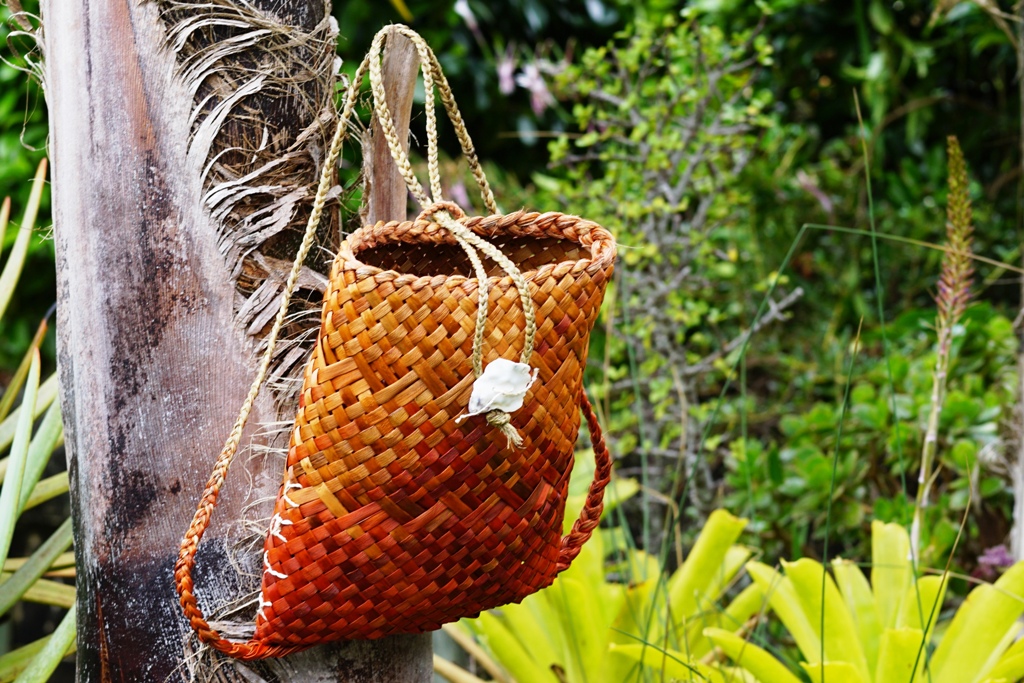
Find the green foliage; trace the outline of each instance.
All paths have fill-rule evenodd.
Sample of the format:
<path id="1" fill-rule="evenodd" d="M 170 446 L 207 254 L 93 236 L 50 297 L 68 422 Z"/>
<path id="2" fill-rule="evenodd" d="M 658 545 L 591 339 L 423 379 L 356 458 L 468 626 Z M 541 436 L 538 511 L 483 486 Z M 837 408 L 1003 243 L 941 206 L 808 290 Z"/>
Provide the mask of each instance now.
<path id="1" fill-rule="evenodd" d="M 583 215 L 613 230 L 621 246 L 618 275 L 608 310 L 617 334 L 605 342 L 605 384 L 596 386 L 610 403 L 609 426 L 619 454 L 647 459 L 654 455 L 694 455 L 701 420 L 697 408 L 702 378 L 724 368 L 743 331 L 743 314 L 752 295 L 766 283 L 752 274 L 742 221 L 751 199 L 738 181 L 763 131 L 773 125 L 771 93 L 755 84 L 756 71 L 771 63 L 772 51 L 766 36 L 753 29 L 728 31 L 696 21 L 664 17 L 658 21 L 641 20 L 604 47 L 587 50 L 555 79 L 554 89 L 559 98 L 571 102 L 578 134 L 562 136 L 551 144 L 552 162 L 559 166 L 559 176 L 534 177 L 568 211 Z"/>
<path id="2" fill-rule="evenodd" d="M 0 681 L 45 682 L 64 656 L 74 646 L 75 620 L 73 606 L 74 588 L 41 578 L 60 559 L 72 542 L 70 518 L 28 558 L 8 558 L 16 529 L 24 511 L 68 489 L 67 474 L 42 481 L 42 475 L 53 453 L 63 442 L 60 407 L 56 399 L 56 374 L 41 382 L 42 365 L 39 350 L 46 328 L 44 323 L 8 384 L 0 394 L 0 457 L 0 481 L 0 616 L 5 615 L 20 599 L 71 608 L 52 636 L 7 653 L 0 652 Z M 45 180 L 45 162 L 39 165 L 19 233 L 0 273 L 0 319 L 7 302 L 12 300 L 24 267 L 28 238 L 32 234 Z M 9 199 L 0 213 L 0 237 L 6 232 L 10 205 Z"/>
<path id="3" fill-rule="evenodd" d="M 839 558 L 833 561 L 830 575 L 821 564 L 808 558 L 783 564 L 783 574 L 755 561 L 747 564 L 747 571 L 767 598 L 769 606 L 794 640 L 803 660 L 792 671 L 816 683 L 828 680 L 861 683 L 1007 683 L 1024 678 L 1024 641 L 1015 642 L 1022 628 L 1017 620 L 1024 612 L 1024 561 L 1013 566 L 993 585 L 983 584 L 974 588 L 949 621 L 943 611 L 949 574 L 919 576 L 910 561 L 911 540 L 903 526 L 876 522 L 872 524 L 873 562 L 870 584 L 857 564 Z M 757 646 L 747 642 L 744 648 L 732 647 L 716 631 L 704 631 L 730 659 L 748 670 L 755 683 L 798 679 L 763 675 L 783 665 Z"/>
<path id="4" fill-rule="evenodd" d="M 855 2 L 818 2 L 707 3 L 705 19 L 727 27 L 751 25 L 764 17 L 757 7 L 767 5 L 773 11 L 763 19 L 776 55 L 771 67 L 762 72 L 762 83 L 774 93 L 780 125 L 766 140 L 764 156 L 753 161 L 742 180 L 755 199 L 752 236 L 769 268 L 778 263 L 803 223 L 866 226 L 866 196 L 854 93 L 865 118 L 878 231 L 933 242 L 945 194 L 946 167 L 944 151 L 947 135 L 957 134 L 976 177 L 970 188 L 972 199 L 986 198 L 975 220 L 978 229 L 976 251 L 1014 264 L 1019 258 L 1017 224 L 1019 145 L 1020 122 L 1014 50 L 1006 34 L 982 7 L 1010 9 L 1010 3 L 859 0 Z M 793 321 L 810 329 L 833 317 L 842 327 L 855 327 L 861 316 L 872 313 L 875 296 L 898 311 L 929 304 L 931 283 L 920 274 L 937 272 L 940 254 L 881 244 L 880 256 L 884 274 L 884 291 L 876 292 L 871 275 L 871 249 L 866 240 L 831 234 L 803 247 L 796 283 L 807 290 L 806 302 Z M 1014 290 L 1000 288 L 991 293 L 999 301 L 1017 297 Z M 950 10 L 932 17 L 940 3 Z"/>
<path id="5" fill-rule="evenodd" d="M 0 196 L 12 196 L 19 206 L 29 205 L 33 185 L 25 182 L 44 158 L 47 133 L 45 102 L 37 80 L 27 75 L 38 55 L 33 52 L 35 48 L 34 38 L 25 35 L 25 25 L 31 27 L 38 4 L 35 0 L 23 3 L 26 11 L 13 18 L 11 8 L 0 6 L 0 44 L 8 46 L 0 63 L 0 157 Z M 11 303 L 6 315 L 0 314 L 0 374 L 17 364 L 31 345 L 36 326 L 55 297 L 54 253 L 51 241 L 44 239 L 45 231 L 36 229 L 31 235 L 13 229 L 0 236 L 0 252 L 12 249 L 25 264 L 18 298 Z M 49 194 L 44 186 L 35 188 L 40 197 L 37 205 L 40 218 L 34 225 L 46 225 L 49 220 Z M 54 356 L 51 340 L 47 340 L 43 347 L 47 357 Z"/>
<path id="6" fill-rule="evenodd" d="M 870 518 L 910 524 L 914 502 L 917 458 L 928 426 L 936 353 L 929 311 L 915 309 L 889 324 L 890 351 L 899 423 L 894 425 L 887 367 L 878 333 L 866 336 L 850 396 L 840 445 L 835 443 L 840 412 L 837 404 L 820 401 L 780 418 L 777 439 L 736 440 L 729 446 L 726 505 L 750 516 L 769 556 L 814 554 L 814 542 L 824 540 L 826 508 L 832 502 L 831 546 L 852 557 L 865 557 L 869 546 L 860 532 Z M 952 334 L 952 363 L 949 369 L 949 391 L 939 421 L 937 452 L 941 468 L 934 487 L 934 502 L 923 525 L 926 562 L 942 561 L 952 545 L 960 518 L 967 506 L 972 475 L 978 488 L 966 533 L 971 556 L 1000 541 L 1007 527 L 992 528 L 994 518 L 1008 526 L 1013 500 L 998 471 L 1001 448 L 1000 423 L 1010 417 L 1016 390 L 1015 354 L 1018 346 L 1011 322 L 986 304 L 971 305 Z M 837 487 L 830 493 L 832 453 L 838 453 Z"/>
<path id="7" fill-rule="evenodd" d="M 1011 519 L 1011 499 L 1002 475 L 1005 470 L 1000 424 L 1011 416 L 1016 393 L 1015 357 L 1017 342 L 1011 323 L 987 304 L 964 310 L 971 296 L 972 209 L 965 162 L 955 138 L 949 138 L 949 180 L 947 236 L 935 298 L 937 314 L 915 308 L 889 326 L 889 346 L 881 345 L 880 330 L 868 336 L 868 353 L 856 377 L 842 431 L 837 426 L 842 411 L 824 401 L 783 416 L 778 421 L 779 442 L 747 441 L 732 444 L 727 479 L 734 489 L 725 502 L 758 518 L 764 526 L 764 537 L 773 553 L 816 554 L 813 545 L 828 533 L 854 556 L 863 556 L 867 542 L 858 531 L 869 517 L 911 523 L 915 545 L 926 563 L 940 562 L 951 548 L 961 516 L 973 492 L 975 509 L 970 513 L 967 536 L 968 558 L 1001 542 Z M 844 387 L 845 378 L 832 380 L 838 390 Z M 834 457 L 837 487 L 831 487 Z M 831 512 L 832 526 L 824 523 Z"/>

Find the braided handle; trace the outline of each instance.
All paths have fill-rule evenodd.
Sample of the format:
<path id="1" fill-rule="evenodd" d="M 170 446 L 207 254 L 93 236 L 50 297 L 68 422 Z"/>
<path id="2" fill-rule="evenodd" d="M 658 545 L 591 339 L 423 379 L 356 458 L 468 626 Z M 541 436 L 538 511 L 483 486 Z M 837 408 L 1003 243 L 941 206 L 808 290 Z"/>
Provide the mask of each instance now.
<path id="1" fill-rule="evenodd" d="M 259 368 L 233 427 L 216 461 L 190 525 L 181 542 L 174 570 L 175 584 L 183 611 L 201 641 L 230 656 L 244 660 L 280 657 L 304 648 L 293 646 L 270 646 L 259 641 L 237 642 L 224 639 L 207 621 L 195 595 L 193 574 L 198 546 L 208 527 L 229 468 L 235 456 L 252 408 L 266 377 L 279 334 L 285 320 L 290 300 L 297 283 L 301 269 L 312 246 L 333 180 L 333 173 L 348 131 L 348 123 L 356 106 L 361 82 L 368 69 L 368 61 L 364 59 L 349 85 L 342 111 L 320 174 L 317 190 L 302 242 L 281 296 L 279 310 L 267 339 L 266 346 Z"/>
<path id="2" fill-rule="evenodd" d="M 595 474 L 579 517 L 568 534 L 562 540 L 556 572 L 560 573 L 569 567 L 599 524 L 603 508 L 603 498 L 605 489 L 610 481 L 612 469 L 612 461 L 596 416 L 585 392 L 581 389 L 580 407 L 586 419 L 591 436 L 595 459 Z"/>

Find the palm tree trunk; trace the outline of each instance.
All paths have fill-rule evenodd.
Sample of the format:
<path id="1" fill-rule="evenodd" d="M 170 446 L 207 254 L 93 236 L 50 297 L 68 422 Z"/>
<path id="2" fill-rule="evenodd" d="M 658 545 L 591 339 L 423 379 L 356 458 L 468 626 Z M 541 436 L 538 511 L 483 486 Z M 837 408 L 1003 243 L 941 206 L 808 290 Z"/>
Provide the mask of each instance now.
<path id="1" fill-rule="evenodd" d="M 190 631 L 180 612 L 172 577 L 179 541 L 192 516 L 200 492 L 254 374 L 254 358 L 261 327 L 252 306 L 254 291 L 273 281 L 275 264 L 286 259 L 294 226 L 304 222 L 304 188 L 315 183 L 316 154 L 322 135 L 309 135 L 304 148 L 295 146 L 302 132 L 330 129 L 333 106 L 300 107 L 295 93 L 255 77 L 244 92 L 223 89 L 232 58 L 239 73 L 258 74 L 288 58 L 288 37 L 327 29 L 325 0 L 270 0 L 233 4 L 227 0 L 43 0 L 45 85 L 50 114 L 54 217 L 58 273 L 58 349 L 78 565 L 78 680 L 83 681 L 163 681 L 187 674 Z M 264 667 L 231 662 L 215 674 L 201 671 L 196 680 L 339 681 L 429 681 L 430 637 L 411 636 L 319 647 Z M 233 470 L 199 554 L 196 581 L 203 605 L 225 605 L 248 586 L 231 559 L 259 572 L 259 546 L 240 554 L 237 542 L 250 537 L 238 522 L 255 500 L 253 518 L 268 517 L 281 475 L 280 460 L 256 457 L 234 466 L 251 474 L 251 488 L 243 472 Z M 258 41 L 242 52 L 224 52 L 215 72 L 203 73 L 196 55 L 219 45 L 188 46 L 202 31 L 178 33 L 179 42 L 169 41 L 171 21 L 189 27 L 213 6 L 254 13 L 254 20 L 280 23 L 274 54 L 263 54 Z M 229 180 L 262 153 L 291 163 L 274 179 L 283 189 L 238 195 L 229 203 L 216 204 L 210 188 L 235 188 Z M 270 392 L 258 400 L 250 424 L 270 423 L 282 417 Z M 303 93 L 332 93 L 332 70 L 313 74 Z M 254 224 L 270 235 L 261 242 L 241 242 Z M 306 64 L 310 48 L 299 40 L 294 47 Z M 320 283 L 312 266 L 309 288 Z M 279 222 L 258 222 L 271 213 Z M 202 35 L 219 36 L 219 25 Z"/>

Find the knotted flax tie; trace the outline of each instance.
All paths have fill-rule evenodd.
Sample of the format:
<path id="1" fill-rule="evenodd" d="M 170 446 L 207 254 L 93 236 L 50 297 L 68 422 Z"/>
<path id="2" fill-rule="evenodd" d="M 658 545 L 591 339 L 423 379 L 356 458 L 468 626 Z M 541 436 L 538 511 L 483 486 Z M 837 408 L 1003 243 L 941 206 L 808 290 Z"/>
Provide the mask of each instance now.
<path id="1" fill-rule="evenodd" d="M 445 77 L 432 50 L 418 34 L 403 26 L 393 26 L 391 31 L 405 36 L 413 43 L 419 55 L 424 84 L 428 151 L 427 160 L 432 199 L 416 177 L 393 123 L 384 88 L 379 57 L 385 37 L 383 31 L 377 35 L 367 56 L 370 83 L 374 101 L 374 110 L 392 155 L 410 191 L 423 208 L 420 219 L 432 215 L 438 224 L 449 232 L 468 256 L 478 282 L 478 309 L 473 344 L 472 362 L 475 379 L 483 374 L 483 345 L 488 309 L 488 277 L 478 252 L 483 253 L 492 260 L 510 277 L 520 296 L 525 318 L 524 343 L 519 362 L 529 367 L 536 331 L 535 313 L 527 282 L 517 267 L 497 247 L 478 236 L 455 219 L 464 215 L 456 204 L 443 201 L 438 158 L 438 139 L 434 95 L 435 79 L 445 107 L 480 190 L 487 209 L 494 214 L 499 213 L 493 196 Z M 486 415 L 487 423 L 501 430 L 513 447 L 522 446 L 522 438 L 511 424 L 510 414 L 502 410 L 490 410 Z"/>

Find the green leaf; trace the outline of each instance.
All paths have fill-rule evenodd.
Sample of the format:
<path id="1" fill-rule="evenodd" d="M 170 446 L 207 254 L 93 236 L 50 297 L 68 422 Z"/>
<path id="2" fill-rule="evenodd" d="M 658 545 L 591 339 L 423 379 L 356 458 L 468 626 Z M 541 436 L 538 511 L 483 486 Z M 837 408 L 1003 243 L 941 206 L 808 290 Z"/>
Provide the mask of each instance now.
<path id="1" fill-rule="evenodd" d="M 996 652 L 998 642 L 992 634 L 1005 634 L 1024 612 L 1024 560 L 1013 565 L 992 585 L 979 585 L 971 591 L 958 610 L 932 658 L 933 683 L 967 683 L 978 680 L 984 673 L 981 668 Z"/>
<path id="2" fill-rule="evenodd" d="M 1005 653 L 1021 634 L 1021 629 L 1019 623 L 1014 623 L 992 649 L 992 653 L 983 665 L 979 669 L 979 673 L 976 680 L 980 680 L 987 677 L 988 674 L 1002 658 Z"/>
<path id="3" fill-rule="evenodd" d="M 887 10 L 879 0 L 872 0 L 869 6 L 868 12 L 869 18 L 873 26 L 883 35 L 888 35 L 892 32 L 894 25 L 892 17 Z"/>
<path id="4" fill-rule="evenodd" d="M 64 617 L 50 638 L 39 652 L 17 678 L 15 683 L 46 683 L 60 662 L 74 644 L 76 636 L 76 612 L 73 606 Z"/>
<path id="5" fill-rule="evenodd" d="M 9 413 L 19 392 L 20 392 L 27 377 L 34 349 L 38 349 L 46 332 L 47 326 L 45 321 L 40 325 L 30 346 L 14 374 L 0 398 L 0 420 L 4 420 Z M 0 245 L 2 245 L 2 231 L 0 231 Z"/>
<path id="6" fill-rule="evenodd" d="M 721 585 L 732 577 L 724 577 L 724 561 L 729 550 L 747 524 L 747 520 L 736 517 L 723 510 L 715 510 L 709 517 L 685 562 L 674 574 L 668 583 L 669 607 L 674 620 L 681 622 L 690 618 L 715 596 L 709 596 L 709 588 L 716 583 Z"/>
<path id="7" fill-rule="evenodd" d="M 686 655 L 678 651 L 667 649 L 662 649 L 650 644 L 635 644 L 619 645 L 612 645 L 612 655 L 624 657 L 633 662 L 637 662 L 661 675 L 663 680 L 698 681 L 711 681 L 724 683 L 724 676 L 708 667 L 697 662 L 689 663 Z"/>
<path id="8" fill-rule="evenodd" d="M 874 683 L 915 683 L 920 680 L 925 668 L 925 654 L 919 655 L 924 632 L 918 628 L 902 628 L 900 629 L 886 629 L 882 635 Z"/>
<path id="9" fill-rule="evenodd" d="M 15 524 L 18 518 L 22 482 L 29 449 L 34 410 L 39 383 L 40 363 L 38 350 L 35 350 L 24 392 L 23 400 L 17 415 L 17 426 L 14 437 L 5 481 L 0 491 L 0 567 L 7 558 Z"/>
<path id="10" fill-rule="evenodd" d="M 534 661 L 539 665 L 549 669 L 552 664 L 563 665 L 564 640 L 558 612 L 551 608 L 546 591 L 527 597 L 522 603 L 506 605 L 493 612 Z M 561 577 L 556 582 L 561 582 Z M 499 657 L 499 661 L 505 661 Z"/>
<path id="11" fill-rule="evenodd" d="M 1024 640 L 1019 640 L 1007 650 L 989 673 L 985 680 L 985 683 L 996 683 L 996 681 L 1017 681 L 1024 678 Z"/>
<path id="12" fill-rule="evenodd" d="M 561 577 L 546 593 L 546 597 L 556 605 L 563 622 L 567 649 L 561 662 L 570 681 L 582 681 L 597 680 L 601 677 L 603 660 L 609 646 L 611 621 L 601 617 L 600 598 L 582 582 L 568 577 Z"/>
<path id="13" fill-rule="evenodd" d="M 881 631 L 880 619 L 870 585 L 860 568 L 855 563 L 841 559 L 837 559 L 832 562 L 833 572 L 838 586 L 854 620 L 859 640 L 863 649 L 869 670 L 875 670 L 878 661 Z"/>
<path id="14" fill-rule="evenodd" d="M 825 571 L 821 563 L 805 558 L 792 563 L 783 562 L 786 575 L 791 581 L 815 632 L 823 641 L 824 658 L 826 662 L 849 662 L 864 681 L 870 681 L 871 676 L 853 619 L 832 578 Z M 803 652 L 808 661 L 821 657 L 821 650 L 817 652 Z"/>
<path id="15" fill-rule="evenodd" d="M 489 612 L 483 612 L 478 619 L 478 627 L 490 651 L 516 681 L 535 681 L 539 683 L 559 683 L 558 679 L 552 671 L 539 664 L 520 642 L 501 622 L 495 615 Z"/>
<path id="16" fill-rule="evenodd" d="M 74 586 L 47 579 L 40 578 L 35 581 L 21 597 L 21 601 L 55 606 L 67 609 L 76 603 L 76 590 Z M 1 573 L 0 582 L 7 580 L 12 576 L 8 573 Z"/>
<path id="17" fill-rule="evenodd" d="M 55 372 L 39 387 L 33 414 L 33 418 L 39 417 L 55 399 L 58 391 L 58 378 Z M 20 415 L 14 414 L 9 416 L 0 423 L 0 454 L 12 444 Z M 2 458 L 0 462 L 0 483 L 5 479 L 9 458 Z"/>
<path id="18" fill-rule="evenodd" d="M 42 480 L 33 488 L 23 506 L 23 511 L 37 506 L 69 491 L 69 476 L 66 470 Z"/>
<path id="19" fill-rule="evenodd" d="M 32 555 L 27 562 L 16 571 L 11 577 L 0 584 L 0 615 L 5 614 L 44 573 L 49 569 L 56 560 L 72 543 L 72 523 L 69 517 Z"/>
<path id="20" fill-rule="evenodd" d="M 19 514 L 25 509 L 28 501 L 34 494 L 34 490 L 41 476 L 47 465 L 54 450 L 61 439 L 63 427 L 59 401 L 53 401 L 37 429 L 29 447 L 25 466 L 18 509 Z"/>
<path id="21" fill-rule="evenodd" d="M 455 664 L 443 658 L 436 654 L 433 654 L 433 671 L 439 676 L 449 683 L 486 683 L 481 679 Z"/>
<path id="22" fill-rule="evenodd" d="M 5 311 L 12 297 L 23 267 L 41 200 L 43 188 L 45 184 L 46 165 L 46 159 L 43 159 L 38 166 L 29 199 L 19 232 L 3 270 L 0 273 L 0 319 L 2 319 Z M 7 221 L 3 220 L 5 227 Z"/>
<path id="23" fill-rule="evenodd" d="M 10 683 L 28 666 L 30 662 L 44 647 L 51 637 L 47 636 L 0 656 L 0 683 Z"/>
<path id="24" fill-rule="evenodd" d="M 938 619 L 944 598 L 947 579 L 943 576 L 927 576 L 918 579 L 912 583 L 902 601 L 901 609 L 897 618 L 896 629 L 909 628 L 924 630 L 929 633 L 933 630 Z"/>
<path id="25" fill-rule="evenodd" d="M 801 665 L 807 673 L 813 683 L 871 683 L 870 679 L 865 679 L 852 664 L 845 662 L 830 662 L 822 663 L 801 662 Z"/>
<path id="26" fill-rule="evenodd" d="M 724 612 L 725 618 L 722 622 L 734 630 L 740 628 L 752 617 L 758 614 L 767 608 L 767 600 L 761 586 L 756 583 L 751 583 L 738 594 L 726 608 Z"/>
<path id="27" fill-rule="evenodd" d="M 894 523 L 885 524 L 876 520 L 872 522 L 872 562 L 871 583 L 876 605 L 883 628 L 894 628 L 907 587 L 911 585 L 912 571 L 909 559 L 910 555 L 910 543 L 909 536 L 903 527 Z"/>
<path id="28" fill-rule="evenodd" d="M 786 667 L 768 652 L 738 636 L 722 629 L 711 628 L 705 629 L 704 634 L 718 647 L 735 662 L 755 676 L 758 680 L 774 683 L 800 683 L 799 679 L 788 671 Z"/>
<path id="29" fill-rule="evenodd" d="M 768 598 L 769 605 L 783 623 L 796 642 L 800 650 L 806 654 L 813 653 L 816 657 L 820 652 L 821 640 L 818 634 L 819 629 L 817 625 L 812 625 L 810 617 L 804 610 L 800 599 L 791 580 L 770 567 L 758 562 L 749 562 L 746 566 L 747 572 Z"/>
<path id="30" fill-rule="evenodd" d="M 707 598 L 708 604 L 702 604 L 699 613 L 687 621 L 687 637 L 685 649 L 693 659 L 700 659 L 711 651 L 713 645 L 703 635 L 704 629 L 708 627 L 728 628 L 736 629 L 743 625 L 750 617 L 759 612 L 765 604 L 763 594 L 755 584 L 748 586 L 730 605 L 732 612 L 728 609 L 724 610 L 717 603 L 732 580 L 753 553 L 750 549 L 742 546 L 734 545 L 729 550 L 723 563 L 723 571 L 716 574 L 715 580 L 708 590 Z"/>

